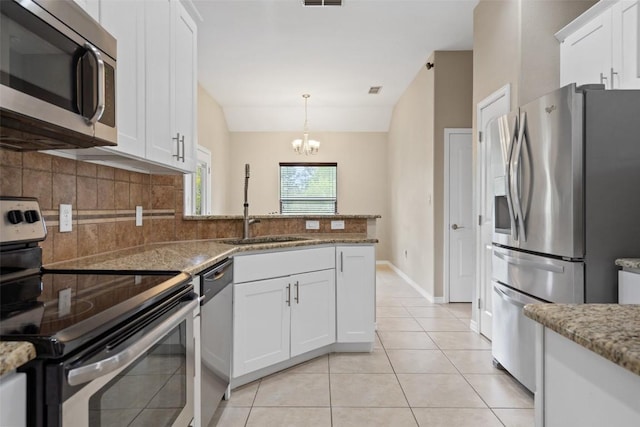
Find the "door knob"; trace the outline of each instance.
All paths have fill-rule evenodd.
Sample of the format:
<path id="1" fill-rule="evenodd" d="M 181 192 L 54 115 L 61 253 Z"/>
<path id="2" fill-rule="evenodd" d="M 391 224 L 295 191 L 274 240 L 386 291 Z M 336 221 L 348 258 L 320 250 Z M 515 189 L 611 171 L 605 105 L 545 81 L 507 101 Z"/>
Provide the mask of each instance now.
<path id="1" fill-rule="evenodd" d="M 458 226 L 457 224 L 454 224 L 450 227 L 454 230 L 460 229 L 465 227 L 463 226 Z"/>

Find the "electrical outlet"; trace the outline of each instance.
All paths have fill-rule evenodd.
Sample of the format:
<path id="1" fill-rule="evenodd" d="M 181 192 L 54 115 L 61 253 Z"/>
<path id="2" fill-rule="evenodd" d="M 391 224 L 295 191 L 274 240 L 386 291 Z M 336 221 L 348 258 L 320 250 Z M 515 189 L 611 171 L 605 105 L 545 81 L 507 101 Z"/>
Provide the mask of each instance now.
<path id="1" fill-rule="evenodd" d="M 72 204 L 59 204 L 59 232 L 72 232 Z"/>
<path id="2" fill-rule="evenodd" d="M 66 288 L 59 291 L 58 298 L 58 317 L 63 317 L 71 313 L 71 298 L 72 292 L 71 288 Z"/>
<path id="3" fill-rule="evenodd" d="M 307 220 L 306 223 L 306 229 L 309 230 L 319 230 L 320 226 L 319 225 L 319 221 L 315 220 Z"/>
<path id="4" fill-rule="evenodd" d="M 143 210 L 142 206 L 136 206 L 135 217 L 135 225 L 138 226 L 142 226 L 143 224 Z"/>
<path id="5" fill-rule="evenodd" d="M 336 229 L 343 230 L 345 229 L 345 222 L 342 220 L 332 220 L 331 223 L 331 229 L 334 230 Z"/>

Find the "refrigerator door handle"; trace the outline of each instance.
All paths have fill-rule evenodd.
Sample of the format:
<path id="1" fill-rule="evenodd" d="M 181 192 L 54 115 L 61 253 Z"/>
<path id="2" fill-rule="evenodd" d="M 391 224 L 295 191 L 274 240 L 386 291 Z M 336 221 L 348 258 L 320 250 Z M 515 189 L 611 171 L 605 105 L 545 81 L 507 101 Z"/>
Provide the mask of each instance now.
<path id="1" fill-rule="evenodd" d="M 522 241 L 526 241 L 525 219 L 523 213 L 520 187 L 521 181 L 521 177 L 522 147 L 525 140 L 526 118 L 526 113 L 522 112 L 520 116 L 518 136 L 513 164 L 514 164 L 514 189 L 515 195 L 514 200 L 516 221 L 516 225 L 518 228 L 518 239 Z"/>
<path id="2" fill-rule="evenodd" d="M 546 271 L 554 273 L 564 273 L 564 266 L 560 265 L 545 263 L 536 262 L 531 260 L 523 259 L 510 256 L 497 251 L 493 253 L 497 257 L 502 259 L 510 264 L 519 266 L 524 267 L 529 267 L 534 269 Z"/>
<path id="3" fill-rule="evenodd" d="M 505 172 L 506 176 L 506 181 L 505 190 L 510 220 L 511 235 L 513 240 L 518 240 L 516 220 L 513 204 L 511 186 L 511 175 L 513 151 L 518 130 L 518 117 L 516 116 L 513 130 L 507 151 L 506 170 Z"/>

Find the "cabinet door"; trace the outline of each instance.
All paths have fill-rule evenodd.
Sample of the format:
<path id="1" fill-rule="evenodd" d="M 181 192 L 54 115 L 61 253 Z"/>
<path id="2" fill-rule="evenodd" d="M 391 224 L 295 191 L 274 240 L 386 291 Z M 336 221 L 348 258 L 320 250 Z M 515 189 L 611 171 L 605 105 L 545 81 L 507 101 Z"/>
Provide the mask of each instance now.
<path id="1" fill-rule="evenodd" d="M 291 294 L 287 278 L 279 278 L 234 285 L 233 377 L 237 377 L 288 359 L 290 352 L 289 334 L 290 328 L 290 300 Z"/>
<path id="2" fill-rule="evenodd" d="M 106 151 L 122 152 L 144 158 L 145 154 L 145 85 L 140 83 L 145 81 L 145 59 L 144 2 L 103 1 L 100 4 L 100 23 L 118 40 L 117 77 L 117 92 L 116 96 L 117 110 L 118 147 L 109 147 Z"/>
<path id="3" fill-rule="evenodd" d="M 561 46 L 561 69 L 560 82 L 562 87 L 573 82 L 579 85 L 585 84 L 604 83 L 607 89 L 611 88 L 610 76 L 612 63 L 611 62 L 612 34 L 611 8 L 600 15 L 566 38 Z"/>
<path id="4" fill-rule="evenodd" d="M 375 325 L 375 248 L 371 246 L 337 246 L 336 251 L 336 293 L 337 315 L 337 341 L 341 343 L 356 342 L 373 342 Z"/>
<path id="5" fill-rule="evenodd" d="M 177 152 L 177 142 L 172 140 L 172 113 L 171 96 L 173 68 L 170 52 L 173 38 L 172 3 L 168 0 L 145 2 L 145 27 L 146 49 L 145 56 L 147 72 L 145 77 L 146 91 L 146 128 L 147 148 L 146 155 L 147 159 L 167 165 L 171 165 Z"/>
<path id="6" fill-rule="evenodd" d="M 623 0 L 612 7 L 613 21 L 613 69 L 616 73 L 612 75 L 614 89 L 640 89 L 640 72 L 639 55 L 638 51 L 640 48 L 639 40 L 640 36 L 639 32 L 638 23 L 640 11 L 640 1 L 636 0 Z"/>
<path id="7" fill-rule="evenodd" d="M 197 143 L 196 138 L 196 112 L 197 70 L 197 28 L 195 23 L 181 4 L 177 2 L 175 20 L 175 31 L 173 63 L 175 67 L 174 84 L 174 100 L 172 104 L 175 109 L 175 121 L 173 135 L 180 134 L 180 140 L 181 158 L 178 162 L 178 167 L 191 172 L 195 171 Z"/>
<path id="8" fill-rule="evenodd" d="M 320 271 L 290 276 L 288 281 L 291 285 L 291 357 L 334 343 L 336 332 L 335 291 L 335 269 Z"/>

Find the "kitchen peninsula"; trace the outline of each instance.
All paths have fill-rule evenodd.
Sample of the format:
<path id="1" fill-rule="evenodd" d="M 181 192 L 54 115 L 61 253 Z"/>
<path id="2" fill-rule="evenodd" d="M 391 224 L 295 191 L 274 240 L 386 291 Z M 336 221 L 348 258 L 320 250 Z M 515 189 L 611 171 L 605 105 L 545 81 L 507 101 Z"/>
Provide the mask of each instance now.
<path id="1" fill-rule="evenodd" d="M 640 323 L 640 305 L 596 304 L 571 305 L 567 304 L 531 304 L 524 307 L 524 315 L 536 321 L 536 387 L 535 402 L 537 427 L 548 427 L 574 425 L 588 425 L 635 426 L 640 425 Z"/>

